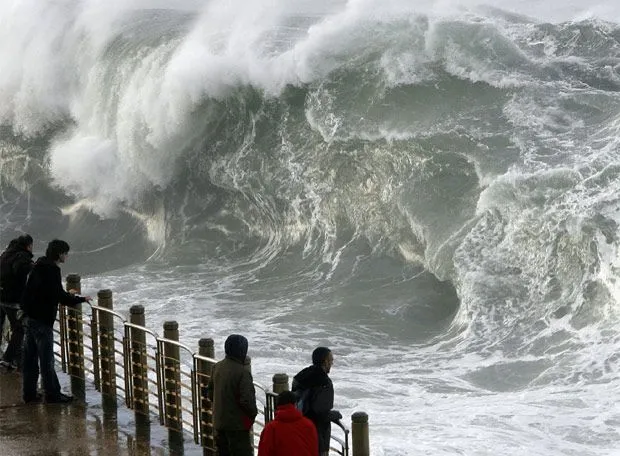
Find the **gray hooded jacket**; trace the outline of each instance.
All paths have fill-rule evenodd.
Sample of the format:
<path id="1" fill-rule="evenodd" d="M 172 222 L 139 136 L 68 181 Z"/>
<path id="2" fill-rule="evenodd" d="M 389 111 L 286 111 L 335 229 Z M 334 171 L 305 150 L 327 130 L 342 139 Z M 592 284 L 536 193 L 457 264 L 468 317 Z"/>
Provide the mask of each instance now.
<path id="1" fill-rule="evenodd" d="M 251 373 L 244 366 L 248 348 L 248 342 L 246 338 L 240 335 L 230 335 L 225 342 L 225 349 L 226 355 L 225 359 L 217 363 L 213 367 L 210 381 L 208 387 L 208 396 L 213 402 L 213 424 L 215 429 L 228 431 L 239 430 L 249 430 L 253 423 L 258 412 L 256 404 L 255 390 Z"/>

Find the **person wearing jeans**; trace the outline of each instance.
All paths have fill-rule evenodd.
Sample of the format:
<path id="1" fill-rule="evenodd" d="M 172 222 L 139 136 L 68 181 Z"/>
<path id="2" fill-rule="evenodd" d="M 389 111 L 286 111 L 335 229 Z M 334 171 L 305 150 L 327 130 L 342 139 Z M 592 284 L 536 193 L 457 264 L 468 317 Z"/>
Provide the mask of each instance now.
<path id="1" fill-rule="evenodd" d="M 37 402 L 40 400 L 36 391 L 39 372 L 39 367 L 47 402 L 64 402 L 58 378 L 55 369 L 55 361 L 53 345 L 53 328 L 45 324 L 38 320 L 32 319 L 26 317 L 24 322 L 26 329 L 26 335 L 24 341 L 23 388 L 23 398 L 26 403 Z"/>
<path id="2" fill-rule="evenodd" d="M 76 290 L 65 291 L 62 286 L 61 272 L 59 265 L 66 261 L 69 251 L 69 246 L 64 240 L 53 240 L 48 245 L 45 256 L 38 259 L 29 275 L 21 302 L 21 306 L 25 316 L 25 330 L 23 362 L 22 391 L 24 403 L 40 402 L 41 398 L 36 394 L 36 387 L 39 375 L 41 373 L 46 403 L 66 403 L 71 401 L 73 397 L 62 394 L 54 366 L 53 335 L 53 327 L 58 311 L 58 303 L 65 305 L 73 305 L 91 300 L 90 296 L 83 297 L 76 295 Z"/>

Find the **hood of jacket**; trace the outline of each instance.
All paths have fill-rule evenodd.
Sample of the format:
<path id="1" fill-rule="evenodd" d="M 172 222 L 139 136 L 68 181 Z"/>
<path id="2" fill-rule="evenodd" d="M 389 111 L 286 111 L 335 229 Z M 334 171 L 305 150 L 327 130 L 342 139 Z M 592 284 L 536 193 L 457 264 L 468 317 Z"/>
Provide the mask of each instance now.
<path id="1" fill-rule="evenodd" d="M 25 286 L 28 274 L 32 266 L 32 253 L 21 246 L 17 245 L 6 249 L 0 256 L 0 285 L 3 289 L 0 293 L 0 299 L 4 302 L 19 302 Z"/>
<path id="2" fill-rule="evenodd" d="M 21 254 L 30 259 L 33 257 L 33 254 L 28 250 L 23 247 L 18 245 L 14 245 L 3 252 L 1 256 L 3 261 L 4 261 L 5 258 L 14 258 L 16 255 Z"/>
<path id="3" fill-rule="evenodd" d="M 33 254 L 28 250 L 20 246 L 15 246 L 6 250 L 1 254 L 0 259 L 3 269 L 8 267 L 17 259 L 21 257 L 22 261 L 26 261 L 28 262 L 32 260 Z"/>
<path id="4" fill-rule="evenodd" d="M 286 404 L 277 407 L 275 414 L 275 419 L 279 421 L 288 422 L 293 422 L 298 420 L 303 417 L 302 413 L 296 408 L 294 404 Z"/>
<path id="5" fill-rule="evenodd" d="M 233 334 L 228 337 L 225 342 L 225 351 L 226 357 L 232 358 L 237 360 L 243 363 L 246 358 L 248 350 L 248 342 L 246 338 L 241 335 Z"/>

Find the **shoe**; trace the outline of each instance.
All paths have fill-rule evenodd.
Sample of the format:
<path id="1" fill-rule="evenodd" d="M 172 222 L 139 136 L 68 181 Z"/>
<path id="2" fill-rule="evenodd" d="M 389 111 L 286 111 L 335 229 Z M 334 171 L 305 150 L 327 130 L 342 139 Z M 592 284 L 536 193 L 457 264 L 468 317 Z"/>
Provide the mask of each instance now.
<path id="1" fill-rule="evenodd" d="M 73 397 L 60 393 L 60 395 L 56 397 L 46 398 L 46 403 L 55 403 L 64 404 L 69 403 L 73 401 Z"/>
<path id="2" fill-rule="evenodd" d="M 25 404 L 35 404 L 42 403 L 43 401 L 43 397 L 41 394 L 37 393 L 34 397 L 24 397 L 23 400 Z"/>

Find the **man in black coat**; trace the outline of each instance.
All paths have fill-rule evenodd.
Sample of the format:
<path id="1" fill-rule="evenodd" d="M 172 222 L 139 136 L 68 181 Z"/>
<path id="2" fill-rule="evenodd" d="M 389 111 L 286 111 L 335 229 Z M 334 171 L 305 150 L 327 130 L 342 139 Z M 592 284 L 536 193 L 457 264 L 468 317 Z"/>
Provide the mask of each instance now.
<path id="1" fill-rule="evenodd" d="M 65 262 L 70 248 L 66 242 L 61 240 L 53 240 L 48 245 L 45 256 L 38 259 L 30 274 L 22 297 L 21 306 L 25 315 L 24 320 L 25 331 L 23 363 L 22 393 L 24 402 L 29 403 L 41 401 L 36 392 L 39 370 L 41 375 L 46 403 L 66 403 L 71 401 L 72 397 L 61 393 L 60 385 L 55 370 L 53 344 L 53 326 L 56 319 L 58 308 L 58 303 L 65 305 L 74 305 L 84 302 L 90 302 L 91 296 L 77 296 L 75 290 L 65 291 L 62 286 L 61 271 L 59 265 Z"/>
<path id="2" fill-rule="evenodd" d="M 24 332 L 21 320 L 18 316 L 21 297 L 24 290 L 27 278 L 33 266 L 32 257 L 33 238 L 26 234 L 12 240 L 7 248 L 0 256 L 0 304 L 1 310 L 9 321 L 11 329 L 11 337 L 0 363 L 4 368 L 10 370 L 21 366 L 22 350 Z"/>
<path id="3" fill-rule="evenodd" d="M 292 390 L 299 398 L 298 405 L 304 415 L 310 419 L 316 426 L 319 444 L 319 455 L 327 456 L 329 452 L 331 433 L 331 422 L 340 420 L 342 416 L 337 410 L 333 410 L 334 391 L 332 382 L 328 375 L 333 364 L 333 355 L 330 349 L 323 347 L 318 347 L 313 351 L 312 358 L 313 364 L 299 372 L 293 379 Z"/>

